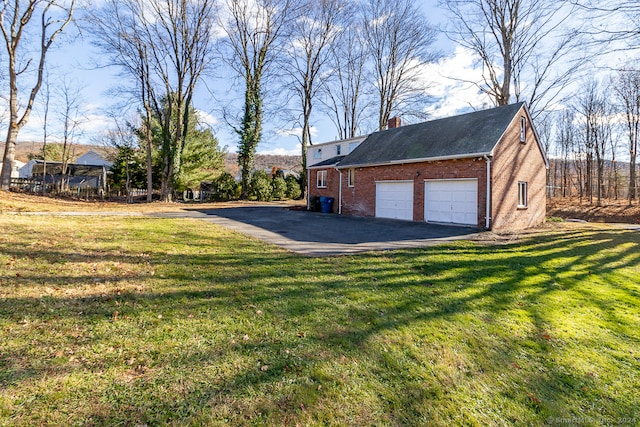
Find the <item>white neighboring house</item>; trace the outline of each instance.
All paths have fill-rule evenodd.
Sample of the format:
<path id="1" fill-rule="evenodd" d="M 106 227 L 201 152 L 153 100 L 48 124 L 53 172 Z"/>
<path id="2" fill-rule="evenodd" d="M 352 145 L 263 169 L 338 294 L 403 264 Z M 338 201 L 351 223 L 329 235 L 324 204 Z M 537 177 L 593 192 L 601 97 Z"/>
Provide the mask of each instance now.
<path id="1" fill-rule="evenodd" d="M 308 171 L 307 182 L 307 194 L 312 195 L 312 187 L 323 184 L 326 185 L 326 172 L 319 172 L 318 175 L 312 175 L 313 171 L 318 168 L 329 168 L 334 169 L 344 157 L 348 155 L 360 145 L 369 135 L 362 136 L 312 145 L 307 148 L 307 167 Z M 311 210 L 311 197 L 307 197 L 307 208 Z"/>
<path id="2" fill-rule="evenodd" d="M 11 178 L 19 178 L 21 177 L 20 172 L 21 168 L 26 164 L 22 162 L 15 159 L 12 163 L 11 174 Z M 2 167 L 2 162 L 0 162 L 0 171 Z"/>
<path id="3" fill-rule="evenodd" d="M 91 150 L 78 158 L 75 163 L 70 163 L 66 165 L 66 173 L 64 178 L 62 173 L 62 163 L 53 161 L 47 161 L 46 166 L 47 175 L 46 180 L 48 184 L 60 182 L 63 178 L 66 180 L 66 184 L 71 188 L 91 188 L 106 189 L 107 172 L 113 163 L 107 160 L 98 153 Z M 19 177 L 28 179 L 32 178 L 37 179 L 41 179 L 44 171 L 44 161 L 35 159 L 25 164 L 20 169 Z"/>
<path id="4" fill-rule="evenodd" d="M 25 166 L 25 163 L 14 159 L 11 174 L 11 178 L 19 178 L 20 176 L 20 169 Z"/>
<path id="5" fill-rule="evenodd" d="M 105 159 L 98 153 L 92 150 L 91 150 L 78 158 L 75 164 L 80 165 L 105 166 L 107 170 L 113 165 L 113 163 Z M 19 169 L 19 176 L 16 177 L 28 179 L 28 178 L 32 178 L 34 165 L 43 162 L 40 160 L 31 160 L 25 164 L 21 162 L 21 166 Z M 58 162 L 47 162 L 51 164 L 55 164 Z"/>
<path id="6" fill-rule="evenodd" d="M 32 177 L 32 173 L 33 167 L 37 162 L 37 160 L 33 159 L 31 160 L 30 160 L 20 168 L 19 173 L 19 178 L 28 179 Z"/>
<path id="7" fill-rule="evenodd" d="M 332 159 L 341 158 L 351 153 L 368 135 L 342 140 L 338 140 L 324 143 L 311 145 L 307 149 L 307 165 L 310 166 Z"/>
<path id="8" fill-rule="evenodd" d="M 76 160 L 75 164 L 80 165 L 84 165 L 105 166 L 108 170 L 114 163 L 106 160 L 103 156 L 96 152 L 91 150 L 81 156 Z"/>

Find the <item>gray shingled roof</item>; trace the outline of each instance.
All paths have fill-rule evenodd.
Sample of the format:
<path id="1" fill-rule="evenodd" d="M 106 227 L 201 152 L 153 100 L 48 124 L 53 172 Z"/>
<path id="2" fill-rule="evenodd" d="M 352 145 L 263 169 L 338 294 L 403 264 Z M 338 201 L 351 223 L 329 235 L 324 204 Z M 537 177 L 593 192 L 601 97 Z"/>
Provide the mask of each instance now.
<path id="1" fill-rule="evenodd" d="M 372 165 L 443 157 L 447 158 L 464 157 L 477 154 L 490 154 L 509 125 L 524 103 L 517 103 L 485 110 L 381 131 L 372 134 L 353 151 L 340 162 L 339 168 L 363 165 Z"/>
<path id="2" fill-rule="evenodd" d="M 336 165 L 341 162 L 340 161 L 346 157 L 346 155 L 342 155 L 340 156 L 336 156 L 320 162 L 312 165 L 308 166 L 310 168 L 321 167 L 332 166 Z"/>

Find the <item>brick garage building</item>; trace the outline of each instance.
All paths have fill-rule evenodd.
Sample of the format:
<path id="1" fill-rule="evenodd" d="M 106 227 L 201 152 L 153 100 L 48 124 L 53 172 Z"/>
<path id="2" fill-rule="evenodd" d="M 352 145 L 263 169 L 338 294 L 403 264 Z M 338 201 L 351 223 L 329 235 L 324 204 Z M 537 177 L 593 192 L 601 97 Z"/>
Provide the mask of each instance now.
<path id="1" fill-rule="evenodd" d="M 389 129 L 371 134 L 349 153 L 318 162 L 309 167 L 309 196 L 335 197 L 334 211 L 343 214 L 463 225 L 495 230 L 513 230 L 533 227 L 544 222 L 546 211 L 545 177 L 548 164 L 525 103 L 520 103 L 402 127 L 391 127 L 398 122 L 391 123 Z"/>

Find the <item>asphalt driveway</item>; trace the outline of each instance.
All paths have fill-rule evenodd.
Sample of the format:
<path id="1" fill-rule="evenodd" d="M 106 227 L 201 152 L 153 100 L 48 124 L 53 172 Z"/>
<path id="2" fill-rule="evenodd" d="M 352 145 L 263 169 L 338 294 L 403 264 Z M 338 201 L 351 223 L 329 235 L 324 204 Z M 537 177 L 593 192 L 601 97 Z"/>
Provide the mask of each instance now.
<path id="1" fill-rule="evenodd" d="M 467 239 L 478 233 L 477 229 L 471 228 L 371 218 L 361 218 L 296 210 L 292 210 L 286 207 L 272 206 L 253 206 L 211 209 L 185 209 L 181 212 L 155 214 L 152 216 L 171 217 L 196 217 L 223 226 L 298 253 L 311 256 L 335 255 L 367 251 L 422 247 L 459 239 Z"/>

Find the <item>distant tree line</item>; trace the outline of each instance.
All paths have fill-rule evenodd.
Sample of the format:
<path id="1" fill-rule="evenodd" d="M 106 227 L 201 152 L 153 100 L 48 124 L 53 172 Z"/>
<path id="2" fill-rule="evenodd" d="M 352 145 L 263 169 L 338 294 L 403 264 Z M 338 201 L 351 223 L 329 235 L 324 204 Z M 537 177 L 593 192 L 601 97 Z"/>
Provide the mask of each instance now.
<path id="1" fill-rule="evenodd" d="M 219 147 L 218 141 L 209 127 L 202 122 L 197 112 L 192 111 L 181 155 L 181 167 L 174 177 L 173 191 L 178 195 L 185 192 L 204 192 L 201 200 L 238 200 L 241 196 L 241 186 L 232 175 L 224 171 L 225 150 Z M 106 134 L 104 142 L 116 149 L 116 155 L 109 174 L 109 184 L 111 189 L 122 189 L 129 196 L 133 189 L 144 189 L 147 183 L 145 137 L 146 139 L 146 121 L 141 117 L 138 127 L 128 122 Z M 250 183 L 248 198 L 264 201 L 269 200 L 295 199 L 300 197 L 301 193 L 297 175 L 284 176 L 283 172 L 274 168 L 270 175 L 262 171 L 255 172 Z M 166 146 L 162 138 L 162 128 L 157 117 L 151 116 L 152 177 L 160 177 L 163 172 Z M 153 190 L 161 191 L 161 180 L 155 178 Z"/>
<path id="2" fill-rule="evenodd" d="M 638 199 L 637 153 L 640 139 L 640 67 L 634 62 L 611 74 L 610 78 L 599 81 L 594 79 L 586 80 L 580 92 L 576 94 L 569 109 L 547 114 L 541 122 L 542 138 L 546 143 L 547 152 L 552 161 L 548 176 L 549 194 L 553 197 L 578 197 L 600 206 L 604 198 L 627 199 L 629 206 Z"/>
<path id="3" fill-rule="evenodd" d="M 607 165 L 617 165 L 625 113 L 629 143 L 629 184 L 611 185 L 612 193 L 636 199 L 634 131 L 632 107 L 600 99 L 603 83 L 583 85 L 590 90 L 577 93 L 575 87 L 585 81 L 600 53 L 618 50 L 633 53 L 640 47 L 637 40 L 640 11 L 635 1 L 553 0 L 438 0 L 438 4 L 448 17 L 441 29 L 428 22 L 419 3 L 412 0 L 105 0 L 89 10 L 83 9 L 76 26 L 90 25 L 92 39 L 102 54 L 103 66 L 116 66 L 122 74 L 118 120 L 123 121 L 122 110 L 137 110 L 135 147 L 122 151 L 122 157 L 137 155 L 125 165 L 143 164 L 149 197 L 155 187 L 166 201 L 197 178 L 209 178 L 210 165 L 197 172 L 199 157 L 206 155 L 193 145 L 194 122 L 204 125 L 199 113 L 217 108 L 196 106 L 196 94 L 205 89 L 205 78 L 224 78 L 224 90 L 239 96 L 216 96 L 221 117 L 237 136 L 241 198 L 257 197 L 252 187 L 256 150 L 264 137 L 265 119 L 282 124 L 281 128 L 300 135 L 302 165 L 301 188 L 306 188 L 306 150 L 313 142 L 313 124 L 321 117 L 330 118 L 340 139 L 384 129 L 393 114 L 425 120 L 432 77 L 425 71 L 441 57 L 434 44 L 441 33 L 473 55 L 481 77 L 465 81 L 496 106 L 526 100 L 545 139 L 549 154 L 563 159 L 549 176 L 553 188 L 560 187 L 597 201 L 605 196 L 619 170 L 607 172 Z M 59 34 L 73 22 L 77 6 L 73 0 L 10 0 L 0 4 L 0 27 L 5 41 L 0 82 L 8 84 L 7 139 L 0 185 L 6 188 L 18 132 L 26 123 L 42 83 L 47 53 Z M 41 43 L 25 45 L 23 34 Z M 609 92 L 626 90 L 621 80 Z M 573 137 L 562 127 L 571 120 Z M 553 111 L 565 110 L 561 119 Z M 199 139 L 211 141 L 213 134 Z"/>

